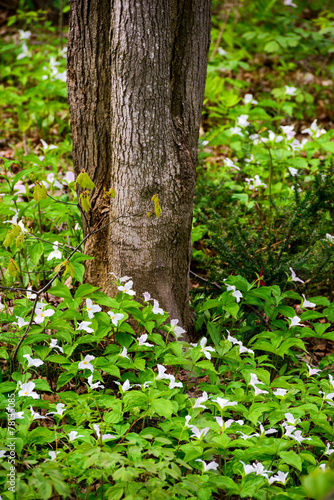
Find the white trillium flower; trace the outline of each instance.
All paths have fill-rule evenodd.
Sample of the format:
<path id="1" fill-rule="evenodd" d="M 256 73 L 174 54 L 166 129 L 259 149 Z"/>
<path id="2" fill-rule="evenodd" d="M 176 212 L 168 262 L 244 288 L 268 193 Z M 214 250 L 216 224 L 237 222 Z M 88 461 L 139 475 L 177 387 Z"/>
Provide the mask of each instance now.
<path id="1" fill-rule="evenodd" d="M 227 167 L 236 168 L 238 170 L 240 170 L 240 168 L 236 165 L 235 164 L 233 161 L 228 158 L 226 158 L 223 160 L 225 164 Z"/>
<path id="2" fill-rule="evenodd" d="M 58 246 L 59 245 L 58 241 L 55 241 L 53 245 L 53 250 L 49 255 L 47 258 L 48 262 L 49 261 L 53 259 L 61 259 L 62 257 L 62 253 L 59 251 Z"/>
<path id="3" fill-rule="evenodd" d="M 201 462 L 203 464 L 203 468 L 204 472 L 206 472 L 210 470 L 217 470 L 219 466 L 215 461 L 211 461 L 210 463 L 207 463 L 201 459 L 196 459 L 195 461 Z"/>
<path id="4" fill-rule="evenodd" d="M 28 229 L 26 229 L 22 221 L 20 221 L 19 220 L 18 225 L 21 229 L 21 230 L 23 233 L 27 233 L 29 232 Z"/>
<path id="5" fill-rule="evenodd" d="M 128 355 L 127 354 L 127 348 L 125 347 L 123 347 L 123 350 L 119 353 L 119 357 L 120 355 L 121 357 L 129 359 L 131 361 Z"/>
<path id="6" fill-rule="evenodd" d="M 100 426 L 97 424 L 93 424 L 93 427 L 97 436 L 98 439 L 100 439 L 101 435 L 100 430 Z M 103 434 L 102 437 L 102 441 L 112 439 L 116 439 L 116 437 L 110 434 Z"/>
<path id="7" fill-rule="evenodd" d="M 60 452 L 60 451 L 50 451 L 49 450 L 48 455 L 51 457 L 45 460 L 46 461 L 51 461 L 55 460 L 57 456 Z"/>
<path id="8" fill-rule="evenodd" d="M 110 316 L 112 324 L 117 327 L 118 325 L 118 321 L 122 320 L 124 318 L 124 314 L 119 313 L 115 313 L 112 311 L 108 311 L 107 315 L 108 314 Z"/>
<path id="9" fill-rule="evenodd" d="M 53 184 L 56 188 L 61 189 L 62 189 L 63 186 L 62 185 L 59 181 L 55 179 L 55 174 L 53 173 L 49 173 L 47 176 L 47 181 L 51 184 Z"/>
<path id="10" fill-rule="evenodd" d="M 22 356 L 25 357 L 27 359 L 28 363 L 28 368 L 32 366 L 36 367 L 40 366 L 45 363 L 41 360 L 36 358 L 32 358 L 29 353 Z"/>
<path id="11" fill-rule="evenodd" d="M 44 419 L 48 418 L 47 416 L 43 416 L 37 412 L 34 411 L 32 406 L 30 406 L 30 411 L 33 418 L 33 421 L 39 419 Z"/>
<path id="12" fill-rule="evenodd" d="M 10 219 L 3 222 L 5 223 L 10 223 L 14 225 L 17 225 L 18 223 L 18 210 L 11 208 L 9 209 L 15 212 L 15 215 Z"/>
<path id="13" fill-rule="evenodd" d="M 290 437 L 294 431 L 295 431 L 296 427 L 291 425 L 286 425 L 284 426 L 284 423 L 283 426 L 285 427 L 285 434 L 283 434 L 287 437 Z"/>
<path id="14" fill-rule="evenodd" d="M 116 274 L 112 272 L 108 273 L 112 275 L 117 279 L 115 280 L 119 280 L 122 283 L 129 282 L 127 281 L 131 280 L 131 277 L 126 276 L 122 277 L 120 277 L 116 276 Z"/>
<path id="15" fill-rule="evenodd" d="M 226 339 L 234 345 L 239 345 L 239 350 L 240 354 L 247 352 L 247 353 L 254 354 L 254 351 L 245 347 L 242 342 L 231 336 L 228 330 L 227 329 L 228 335 L 228 339 Z"/>
<path id="16" fill-rule="evenodd" d="M 302 434 L 302 431 L 298 430 L 293 433 L 295 434 L 291 434 L 290 438 L 291 437 L 297 441 L 299 443 L 301 443 L 306 440 L 311 440 L 311 438 L 303 438 L 301 434 Z"/>
<path id="17" fill-rule="evenodd" d="M 272 428 L 265 430 L 263 425 L 259 422 L 258 421 L 260 429 L 260 434 L 258 435 L 263 435 L 261 434 L 268 435 L 273 434 L 278 432 L 278 430 L 273 428 Z"/>
<path id="18" fill-rule="evenodd" d="M 92 322 L 82 321 L 77 327 L 77 331 L 82 330 L 86 331 L 88 333 L 93 333 L 94 331 L 93 329 L 88 326 L 92 324 Z"/>
<path id="19" fill-rule="evenodd" d="M 20 389 L 18 395 L 19 397 L 24 396 L 31 397 L 34 399 L 39 399 L 39 395 L 35 392 L 34 393 L 35 384 L 36 383 L 32 382 L 23 383 L 23 385 L 20 381 L 19 384 Z"/>
<path id="20" fill-rule="evenodd" d="M 204 391 L 202 395 L 202 396 L 197 398 L 193 407 L 194 408 L 202 408 L 206 409 L 206 406 L 201 404 L 209 399 L 208 396 L 207 392 Z"/>
<path id="21" fill-rule="evenodd" d="M 123 384 L 123 385 L 119 382 L 115 381 L 116 384 L 119 385 L 120 388 L 122 388 L 122 391 L 125 392 L 129 390 L 129 389 L 133 387 L 134 386 L 130 385 L 130 381 L 127 379 Z"/>
<path id="22" fill-rule="evenodd" d="M 23 59 L 23 58 L 27 57 L 31 57 L 31 52 L 29 51 L 26 43 L 23 43 L 21 47 L 22 52 L 17 56 L 17 60 Z"/>
<path id="23" fill-rule="evenodd" d="M 69 441 L 71 442 L 81 437 L 85 437 L 83 435 L 79 435 L 77 431 L 71 431 L 68 435 Z"/>
<path id="24" fill-rule="evenodd" d="M 263 138 L 262 141 L 267 142 L 268 140 L 272 142 L 274 142 L 273 141 L 278 143 L 283 141 L 284 137 L 280 135 L 276 135 L 274 131 L 269 130 L 268 135 L 270 136 L 267 138 Z"/>
<path id="25" fill-rule="evenodd" d="M 66 409 L 66 405 L 63 403 L 58 403 L 56 406 L 56 411 L 48 412 L 47 415 L 57 415 L 62 416 Z"/>
<path id="26" fill-rule="evenodd" d="M 53 349 L 59 349 L 60 352 L 64 353 L 64 351 L 62 347 L 57 344 L 58 340 L 56 339 L 51 339 L 51 341 L 49 345 L 50 348 Z"/>
<path id="27" fill-rule="evenodd" d="M 269 478 L 268 481 L 270 485 L 274 483 L 275 482 L 279 482 L 283 484 L 285 484 L 287 477 L 289 473 L 285 473 L 281 471 L 278 471 L 277 475 L 275 475 Z M 288 1 L 290 0 L 286 0 Z"/>
<path id="28" fill-rule="evenodd" d="M 286 137 L 288 141 L 289 140 L 293 138 L 296 134 L 296 132 L 294 132 L 294 125 L 290 125 L 286 126 L 282 126 L 280 127 L 282 130 L 285 135 L 286 133 Z"/>
<path id="29" fill-rule="evenodd" d="M 332 375 L 330 373 L 329 375 L 329 379 L 331 386 L 332 384 L 333 390 L 334 388 L 334 380 Z"/>
<path id="30" fill-rule="evenodd" d="M 262 382 L 258 379 L 258 378 L 256 374 L 252 373 L 250 375 L 251 378 L 250 379 L 249 385 L 262 384 L 264 383 Z"/>
<path id="31" fill-rule="evenodd" d="M 56 149 L 59 147 L 54 145 L 49 145 L 42 139 L 41 138 L 42 147 L 45 152 L 50 151 L 54 149 Z"/>
<path id="32" fill-rule="evenodd" d="M 133 296 L 137 293 L 136 292 L 132 290 L 133 282 L 134 281 L 128 281 L 124 286 L 120 286 L 119 285 L 118 290 L 122 291 L 122 292 L 127 294 Z"/>
<path id="33" fill-rule="evenodd" d="M 293 96 L 296 94 L 297 88 L 293 87 L 294 86 L 289 86 L 285 85 L 285 91 L 286 95 Z"/>
<path id="34" fill-rule="evenodd" d="M 24 31 L 19 29 L 18 31 L 19 33 L 20 40 L 26 40 L 30 39 L 32 33 L 30 32 L 32 31 Z"/>
<path id="35" fill-rule="evenodd" d="M 251 465 L 246 465 L 244 462 L 240 461 L 242 464 L 243 465 L 245 474 L 247 475 L 251 473 L 256 473 L 254 474 L 260 475 L 268 479 L 268 473 L 271 473 L 271 471 L 267 470 L 265 470 L 263 465 L 259 462 L 255 462 Z"/>
<path id="36" fill-rule="evenodd" d="M 62 183 L 64 185 L 69 184 L 75 181 L 75 176 L 73 172 L 69 171 L 67 171 L 63 178 Z"/>
<path id="37" fill-rule="evenodd" d="M 93 365 L 89 362 L 95 359 L 95 357 L 91 355 L 86 355 L 84 359 L 85 360 L 80 361 L 78 365 L 78 369 L 88 369 L 92 371 L 93 373 L 94 369 Z"/>
<path id="38" fill-rule="evenodd" d="M 227 53 L 223 48 L 219 47 L 218 50 L 219 55 L 223 56 L 226 55 L 227 55 Z"/>
<path id="39" fill-rule="evenodd" d="M 17 320 L 18 320 L 17 322 L 13 322 L 13 326 L 14 325 L 18 326 L 18 328 L 21 328 L 29 324 L 29 322 L 26 322 L 24 319 L 24 318 L 16 316 Z"/>
<path id="40" fill-rule="evenodd" d="M 91 374 L 88 378 L 88 383 L 91 389 L 95 389 L 99 388 L 103 389 L 104 387 L 104 385 L 99 381 L 93 383 L 93 374 Z"/>
<path id="41" fill-rule="evenodd" d="M 157 374 L 156 380 L 160 380 L 168 378 L 168 375 L 165 373 L 167 368 L 162 365 L 158 364 L 157 366 L 158 370 L 158 376 Z"/>
<path id="42" fill-rule="evenodd" d="M 234 406 L 238 404 L 237 402 L 231 402 L 228 400 L 223 398 L 217 397 L 217 399 L 211 401 L 218 403 L 218 404 L 222 410 L 227 407 Z"/>
<path id="43" fill-rule="evenodd" d="M 243 100 L 245 105 L 250 104 L 258 104 L 258 100 L 257 102 L 254 98 L 253 100 L 253 95 L 251 94 L 245 94 L 244 98 Z"/>
<path id="44" fill-rule="evenodd" d="M 312 123 L 310 127 L 310 128 L 305 129 L 300 133 L 304 134 L 306 133 L 309 135 L 315 137 L 313 138 L 318 138 L 322 135 L 326 133 L 326 130 L 324 129 L 320 129 L 320 128 L 317 124 L 317 119 L 315 119 Z"/>
<path id="45" fill-rule="evenodd" d="M 261 394 L 268 394 L 268 391 L 263 390 L 258 388 L 255 384 L 263 384 L 254 373 L 250 373 L 251 379 L 248 385 L 250 385 L 254 388 L 255 394 L 255 396 L 257 396 Z"/>
<path id="46" fill-rule="evenodd" d="M 246 127 L 251 124 L 248 121 L 248 116 L 250 115 L 239 115 L 241 116 L 237 117 L 237 125 L 241 127 Z"/>
<path id="47" fill-rule="evenodd" d="M 153 344 L 151 344 L 147 342 L 146 341 L 148 337 L 148 334 L 143 334 L 138 338 L 138 342 L 139 346 L 142 346 L 153 347 Z"/>
<path id="48" fill-rule="evenodd" d="M 324 401 L 325 401 L 331 405 L 332 406 L 334 406 L 334 393 L 329 393 L 324 396 Z"/>
<path id="49" fill-rule="evenodd" d="M 34 319 L 35 323 L 39 324 L 44 322 L 44 320 L 48 317 L 50 317 L 56 312 L 51 309 L 44 310 L 37 308 L 35 310 L 36 315 Z"/>
<path id="50" fill-rule="evenodd" d="M 183 387 L 183 383 L 181 382 L 176 382 L 174 375 L 168 375 L 168 380 L 169 378 L 170 382 L 169 388 L 172 389 L 176 387 Z"/>
<path id="51" fill-rule="evenodd" d="M 29 291 L 27 291 L 26 294 L 28 299 L 34 299 L 36 298 L 36 294 Z M 30 286 L 26 289 L 31 290 L 32 290 L 32 287 Z"/>
<path id="52" fill-rule="evenodd" d="M 192 426 L 191 429 L 193 433 L 194 434 L 189 437 L 196 437 L 197 439 L 201 439 L 201 438 L 206 436 L 210 429 L 209 427 L 204 428 L 200 430 L 195 426 Z"/>
<path id="53" fill-rule="evenodd" d="M 185 423 L 184 427 L 190 427 L 190 428 L 193 426 L 189 425 L 189 421 L 190 421 L 192 417 L 189 415 L 188 414 L 185 418 Z"/>
<path id="54" fill-rule="evenodd" d="M 301 320 L 300 319 L 298 316 L 295 316 L 291 318 L 287 318 L 291 321 L 290 322 L 289 328 L 297 326 L 305 326 L 305 325 L 300 323 Z"/>
<path id="55" fill-rule="evenodd" d="M 19 411 L 21 412 L 15 412 L 11 414 L 11 419 L 24 419 L 24 411 Z M 7 408 L 7 411 L 11 411 L 12 410 Z"/>
<path id="56" fill-rule="evenodd" d="M 150 293 L 148 292 L 144 292 L 143 295 L 145 301 L 148 302 L 150 300 L 152 300 L 151 297 Z"/>
<path id="57" fill-rule="evenodd" d="M 298 175 L 298 169 L 292 167 L 288 167 L 288 169 L 291 175 L 292 176 L 294 177 Z"/>
<path id="58" fill-rule="evenodd" d="M 290 266 L 289 270 L 291 271 L 291 281 L 297 282 L 304 283 L 304 281 L 297 277 L 296 274 Z"/>
<path id="59" fill-rule="evenodd" d="M 178 338 L 184 334 L 182 333 L 186 333 L 186 332 L 182 327 L 178 326 L 177 325 L 179 321 L 178 319 L 175 319 L 171 320 L 170 324 L 173 329 L 173 332 L 176 338 Z"/>
<path id="60" fill-rule="evenodd" d="M 274 391 L 273 390 L 273 394 L 278 397 L 278 396 L 283 397 L 285 396 L 288 391 L 286 389 L 278 388 Z"/>
<path id="61" fill-rule="evenodd" d="M 325 463 L 323 463 L 319 465 L 319 468 L 324 471 L 327 469 L 326 465 L 328 464 Z"/>
<path id="62" fill-rule="evenodd" d="M 301 421 L 300 418 L 297 418 L 293 416 L 294 415 L 289 412 L 285 413 L 284 415 L 286 419 L 286 422 L 283 423 L 283 426 L 287 426 L 289 425 L 296 426 Z"/>
<path id="63" fill-rule="evenodd" d="M 258 433 L 256 433 L 248 435 L 244 433 L 241 431 L 237 431 L 236 433 L 240 435 L 239 437 L 244 440 L 246 440 L 250 439 L 254 437 L 258 437 L 261 435 Z"/>
<path id="64" fill-rule="evenodd" d="M 200 350 L 208 360 L 211 360 L 211 356 L 210 352 L 215 352 L 215 349 L 211 347 L 210 346 L 206 347 L 207 339 L 206 337 L 203 337 L 200 342 L 201 350 Z"/>
<path id="65" fill-rule="evenodd" d="M 304 308 L 312 307 L 316 307 L 316 304 L 312 302 L 311 302 L 306 299 L 304 294 L 302 294 L 303 299 L 304 299 L 301 307 Z"/>
<path id="66" fill-rule="evenodd" d="M 334 243 L 334 236 L 333 236 L 328 233 L 326 233 L 325 239 L 326 239 L 332 243 Z"/>
<path id="67" fill-rule="evenodd" d="M 87 298 L 86 301 L 86 308 L 88 315 L 89 319 L 91 319 L 93 318 L 95 313 L 102 311 L 102 308 L 99 306 L 93 303 L 91 299 Z"/>
<path id="68" fill-rule="evenodd" d="M 238 135 L 242 137 L 244 137 L 244 133 L 243 135 L 242 130 L 240 127 L 237 126 L 229 129 L 231 135 Z"/>
<path id="69" fill-rule="evenodd" d="M 254 390 L 255 396 L 257 396 L 261 394 L 268 394 L 268 391 L 260 389 L 256 386 L 254 386 Z"/>
<path id="70" fill-rule="evenodd" d="M 311 376 L 316 375 L 322 371 L 322 370 L 314 368 L 313 368 L 308 364 L 306 362 L 307 369 L 308 367 L 309 376 Z"/>
<path id="71" fill-rule="evenodd" d="M 154 301 L 154 305 L 152 310 L 154 314 L 157 314 L 164 315 L 164 313 L 163 309 L 159 307 L 159 303 L 155 298 Z"/>
<path id="72" fill-rule="evenodd" d="M 334 448 L 332 449 L 330 448 L 331 444 L 329 443 L 327 443 L 326 447 L 326 451 L 323 453 L 326 455 L 332 455 L 330 454 L 334 453 Z"/>
<path id="73" fill-rule="evenodd" d="M 262 187 L 266 188 L 267 186 L 266 184 L 262 182 L 259 176 L 259 175 L 256 174 L 254 178 L 245 178 L 245 183 L 246 181 L 249 185 L 249 189 L 257 191 L 257 188 L 262 186 Z"/>

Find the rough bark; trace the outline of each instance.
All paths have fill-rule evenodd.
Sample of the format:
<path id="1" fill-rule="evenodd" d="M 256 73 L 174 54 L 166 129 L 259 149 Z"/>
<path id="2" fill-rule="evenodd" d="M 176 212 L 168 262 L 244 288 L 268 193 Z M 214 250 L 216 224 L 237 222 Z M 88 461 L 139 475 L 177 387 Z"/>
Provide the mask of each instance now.
<path id="1" fill-rule="evenodd" d="M 158 193 L 163 212 L 159 220 L 154 217 L 130 217 L 121 219 L 88 241 L 85 251 L 96 258 L 87 266 L 87 280 L 102 287 L 108 293 L 113 293 L 109 273 L 113 272 L 118 276 L 128 275 L 133 277 L 135 289 L 139 295 L 146 291 L 159 300 L 162 307 L 187 328 L 192 328 L 189 304 L 189 271 L 191 252 L 192 207 L 196 176 L 197 145 L 206 74 L 207 57 L 210 39 L 210 0 L 71 0 L 68 58 L 68 89 L 73 137 L 73 156 L 76 173 L 85 169 L 96 184 L 88 223 L 93 226 L 104 216 L 111 218 L 124 214 L 145 212 L 153 195 Z M 117 195 L 110 205 L 103 199 L 103 188 L 115 187 Z"/>

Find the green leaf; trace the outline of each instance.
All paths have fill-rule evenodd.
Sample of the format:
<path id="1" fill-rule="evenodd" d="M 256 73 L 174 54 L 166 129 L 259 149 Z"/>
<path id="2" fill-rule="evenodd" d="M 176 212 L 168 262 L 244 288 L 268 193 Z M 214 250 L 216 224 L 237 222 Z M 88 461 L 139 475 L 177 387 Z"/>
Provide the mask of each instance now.
<path id="1" fill-rule="evenodd" d="M 73 379 L 75 375 L 72 373 L 62 373 L 59 377 L 57 383 L 57 390 L 58 390 L 68 383 L 69 381 Z"/>
<path id="2" fill-rule="evenodd" d="M 42 379 L 35 379 L 34 381 L 36 390 L 49 392 L 53 392 L 52 391 L 47 381 Z"/>
<path id="3" fill-rule="evenodd" d="M 125 411 L 127 411 L 132 408 L 137 407 L 146 409 L 148 405 L 148 398 L 146 394 L 140 391 L 129 391 L 124 394 L 123 399 L 125 407 Z"/>
<path id="4" fill-rule="evenodd" d="M 321 142 L 321 147 L 326 151 L 333 153 L 334 153 L 334 142 L 323 142 L 322 144 Z"/>
<path id="5" fill-rule="evenodd" d="M 120 371 L 118 367 L 106 359 L 101 357 L 100 357 L 96 359 L 95 363 L 95 367 L 101 369 L 105 372 L 117 378 L 120 378 Z"/>
<path id="6" fill-rule="evenodd" d="M 51 288 L 49 292 L 52 295 L 72 301 L 73 301 L 73 299 L 70 291 L 68 287 L 62 284 L 60 284 Z"/>
<path id="7" fill-rule="evenodd" d="M 81 285 L 80 285 L 75 293 L 74 298 L 77 299 L 81 298 L 94 292 L 100 288 L 98 287 L 96 287 L 89 284 L 83 284 Z"/>
<path id="8" fill-rule="evenodd" d="M 202 369 L 216 373 L 218 373 L 217 372 L 212 362 L 208 360 L 204 360 L 196 363 L 196 367 L 198 367 Z"/>
<path id="9" fill-rule="evenodd" d="M 85 266 L 77 262 L 72 262 L 71 265 L 73 266 L 73 270 L 75 278 L 80 282 L 82 283 L 85 271 Z"/>
<path id="10" fill-rule="evenodd" d="M 37 243 L 29 247 L 29 257 L 36 266 L 39 261 L 44 251 L 44 247 L 42 243 L 43 242 L 37 242 Z"/>
<path id="11" fill-rule="evenodd" d="M 73 362 L 64 356 L 55 354 L 53 355 L 51 355 L 46 358 L 46 361 L 48 361 L 60 364 L 70 364 Z"/>
<path id="12" fill-rule="evenodd" d="M 208 322 L 207 325 L 208 334 L 209 334 L 215 346 L 217 346 L 219 343 L 221 338 L 220 333 L 218 329 L 215 325 L 210 322 Z"/>
<path id="13" fill-rule="evenodd" d="M 200 309 L 199 312 L 202 312 L 209 309 L 213 308 L 222 307 L 222 302 L 218 300 L 214 299 L 210 299 L 206 301 Z"/>
<path id="14" fill-rule="evenodd" d="M 41 445 L 55 441 L 56 437 L 54 432 L 47 428 L 40 426 L 30 431 L 29 432 L 27 438 L 29 444 L 38 443 L 38 445 Z"/>
<path id="15" fill-rule="evenodd" d="M 17 387 L 17 383 L 7 381 L 0 384 L 0 392 L 1 394 L 4 393 L 15 391 Z"/>
<path id="16" fill-rule="evenodd" d="M 302 471 L 302 461 L 299 455 L 293 451 L 289 451 L 283 451 L 279 453 L 279 456 L 283 459 L 285 463 L 292 466 L 300 471 Z"/>
<path id="17" fill-rule="evenodd" d="M 230 495 L 236 494 L 237 495 L 239 491 L 239 489 L 235 482 L 229 477 L 224 476 L 220 475 L 215 475 L 214 480 L 214 481 L 218 488 L 223 490 L 224 491 L 225 491 Z"/>
<path id="18" fill-rule="evenodd" d="M 332 470 L 324 471 L 317 469 L 307 476 L 302 478 L 302 483 L 306 491 L 307 497 L 317 500 L 321 500 L 333 498 L 332 495 L 326 496 L 328 494 L 333 490 L 334 480 L 334 471 Z"/>
<path id="19" fill-rule="evenodd" d="M 33 194 L 33 197 L 37 203 L 39 203 L 43 200 L 47 199 L 47 192 L 45 186 L 42 184 L 36 183 L 35 186 Z"/>
<path id="20" fill-rule="evenodd" d="M 85 189 L 87 188 L 91 190 L 92 190 L 95 188 L 95 184 L 94 183 L 90 178 L 87 172 L 81 172 L 78 176 L 76 180 L 76 181 L 81 187 Z"/>
<path id="21" fill-rule="evenodd" d="M 162 399 L 157 398 L 159 399 L 153 399 L 151 407 L 153 411 L 154 412 L 158 414 L 158 415 L 166 418 L 170 418 L 173 412 L 173 406 L 170 400 Z"/>

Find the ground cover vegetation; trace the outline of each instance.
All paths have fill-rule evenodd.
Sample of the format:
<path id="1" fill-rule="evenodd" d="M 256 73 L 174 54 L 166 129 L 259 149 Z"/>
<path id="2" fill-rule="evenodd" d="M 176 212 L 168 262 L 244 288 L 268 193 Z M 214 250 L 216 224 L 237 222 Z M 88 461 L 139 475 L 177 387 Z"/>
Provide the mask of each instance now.
<path id="1" fill-rule="evenodd" d="M 71 141 L 66 94 L 66 41 L 47 13 L 27 8 L 2 17 L 0 49 L 1 165 L 0 231 L 1 313 L 0 355 L 2 367 L 0 386 L 0 481 L 2 498 L 159 499 L 323 499 L 330 493 L 334 478 L 334 420 L 333 183 L 333 141 L 334 13 L 329 2 L 255 0 L 251 2 L 214 2 L 212 37 L 202 131 L 193 227 L 192 302 L 196 318 L 196 338 L 190 344 L 182 338 L 183 330 L 148 292 L 138 297 L 129 277 L 109 276 L 119 289 L 116 297 L 108 297 L 95 286 L 85 284 L 82 224 L 95 186 L 85 173 L 75 178 L 71 165 Z M 10 488 L 11 456 L 7 441 L 15 428 L 15 493 Z M 155 197 L 147 211 L 160 217 L 159 202 Z M 76 182 L 85 189 L 79 200 L 76 195 Z"/>

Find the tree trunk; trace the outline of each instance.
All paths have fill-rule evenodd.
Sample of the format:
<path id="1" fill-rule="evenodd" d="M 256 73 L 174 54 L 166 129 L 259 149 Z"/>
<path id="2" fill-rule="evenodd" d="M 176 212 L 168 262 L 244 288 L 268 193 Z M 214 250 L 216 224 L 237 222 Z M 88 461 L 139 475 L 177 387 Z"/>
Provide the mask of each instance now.
<path id="1" fill-rule="evenodd" d="M 85 251 L 96 258 L 87 265 L 86 280 L 100 286 L 106 293 L 113 293 L 113 286 L 108 273 L 113 272 L 118 276 L 132 276 L 137 296 L 147 291 L 175 318 L 186 328 L 191 328 L 192 322 L 189 305 L 189 277 L 193 199 L 196 175 L 197 146 L 206 74 L 207 57 L 210 40 L 210 0 L 71 0 L 71 9 L 68 50 L 68 90 L 73 140 L 74 167 L 77 174 L 84 168 L 96 184 L 92 202 L 92 209 L 88 216 L 90 227 L 94 226 L 105 216 L 105 222 L 119 216 L 146 212 L 152 208 L 151 197 L 158 193 L 162 211 L 162 217 L 132 216 L 120 219 L 101 232 L 87 240 Z M 107 191 L 112 186 L 116 191 L 116 198 L 110 203 L 104 199 L 104 187 Z"/>

